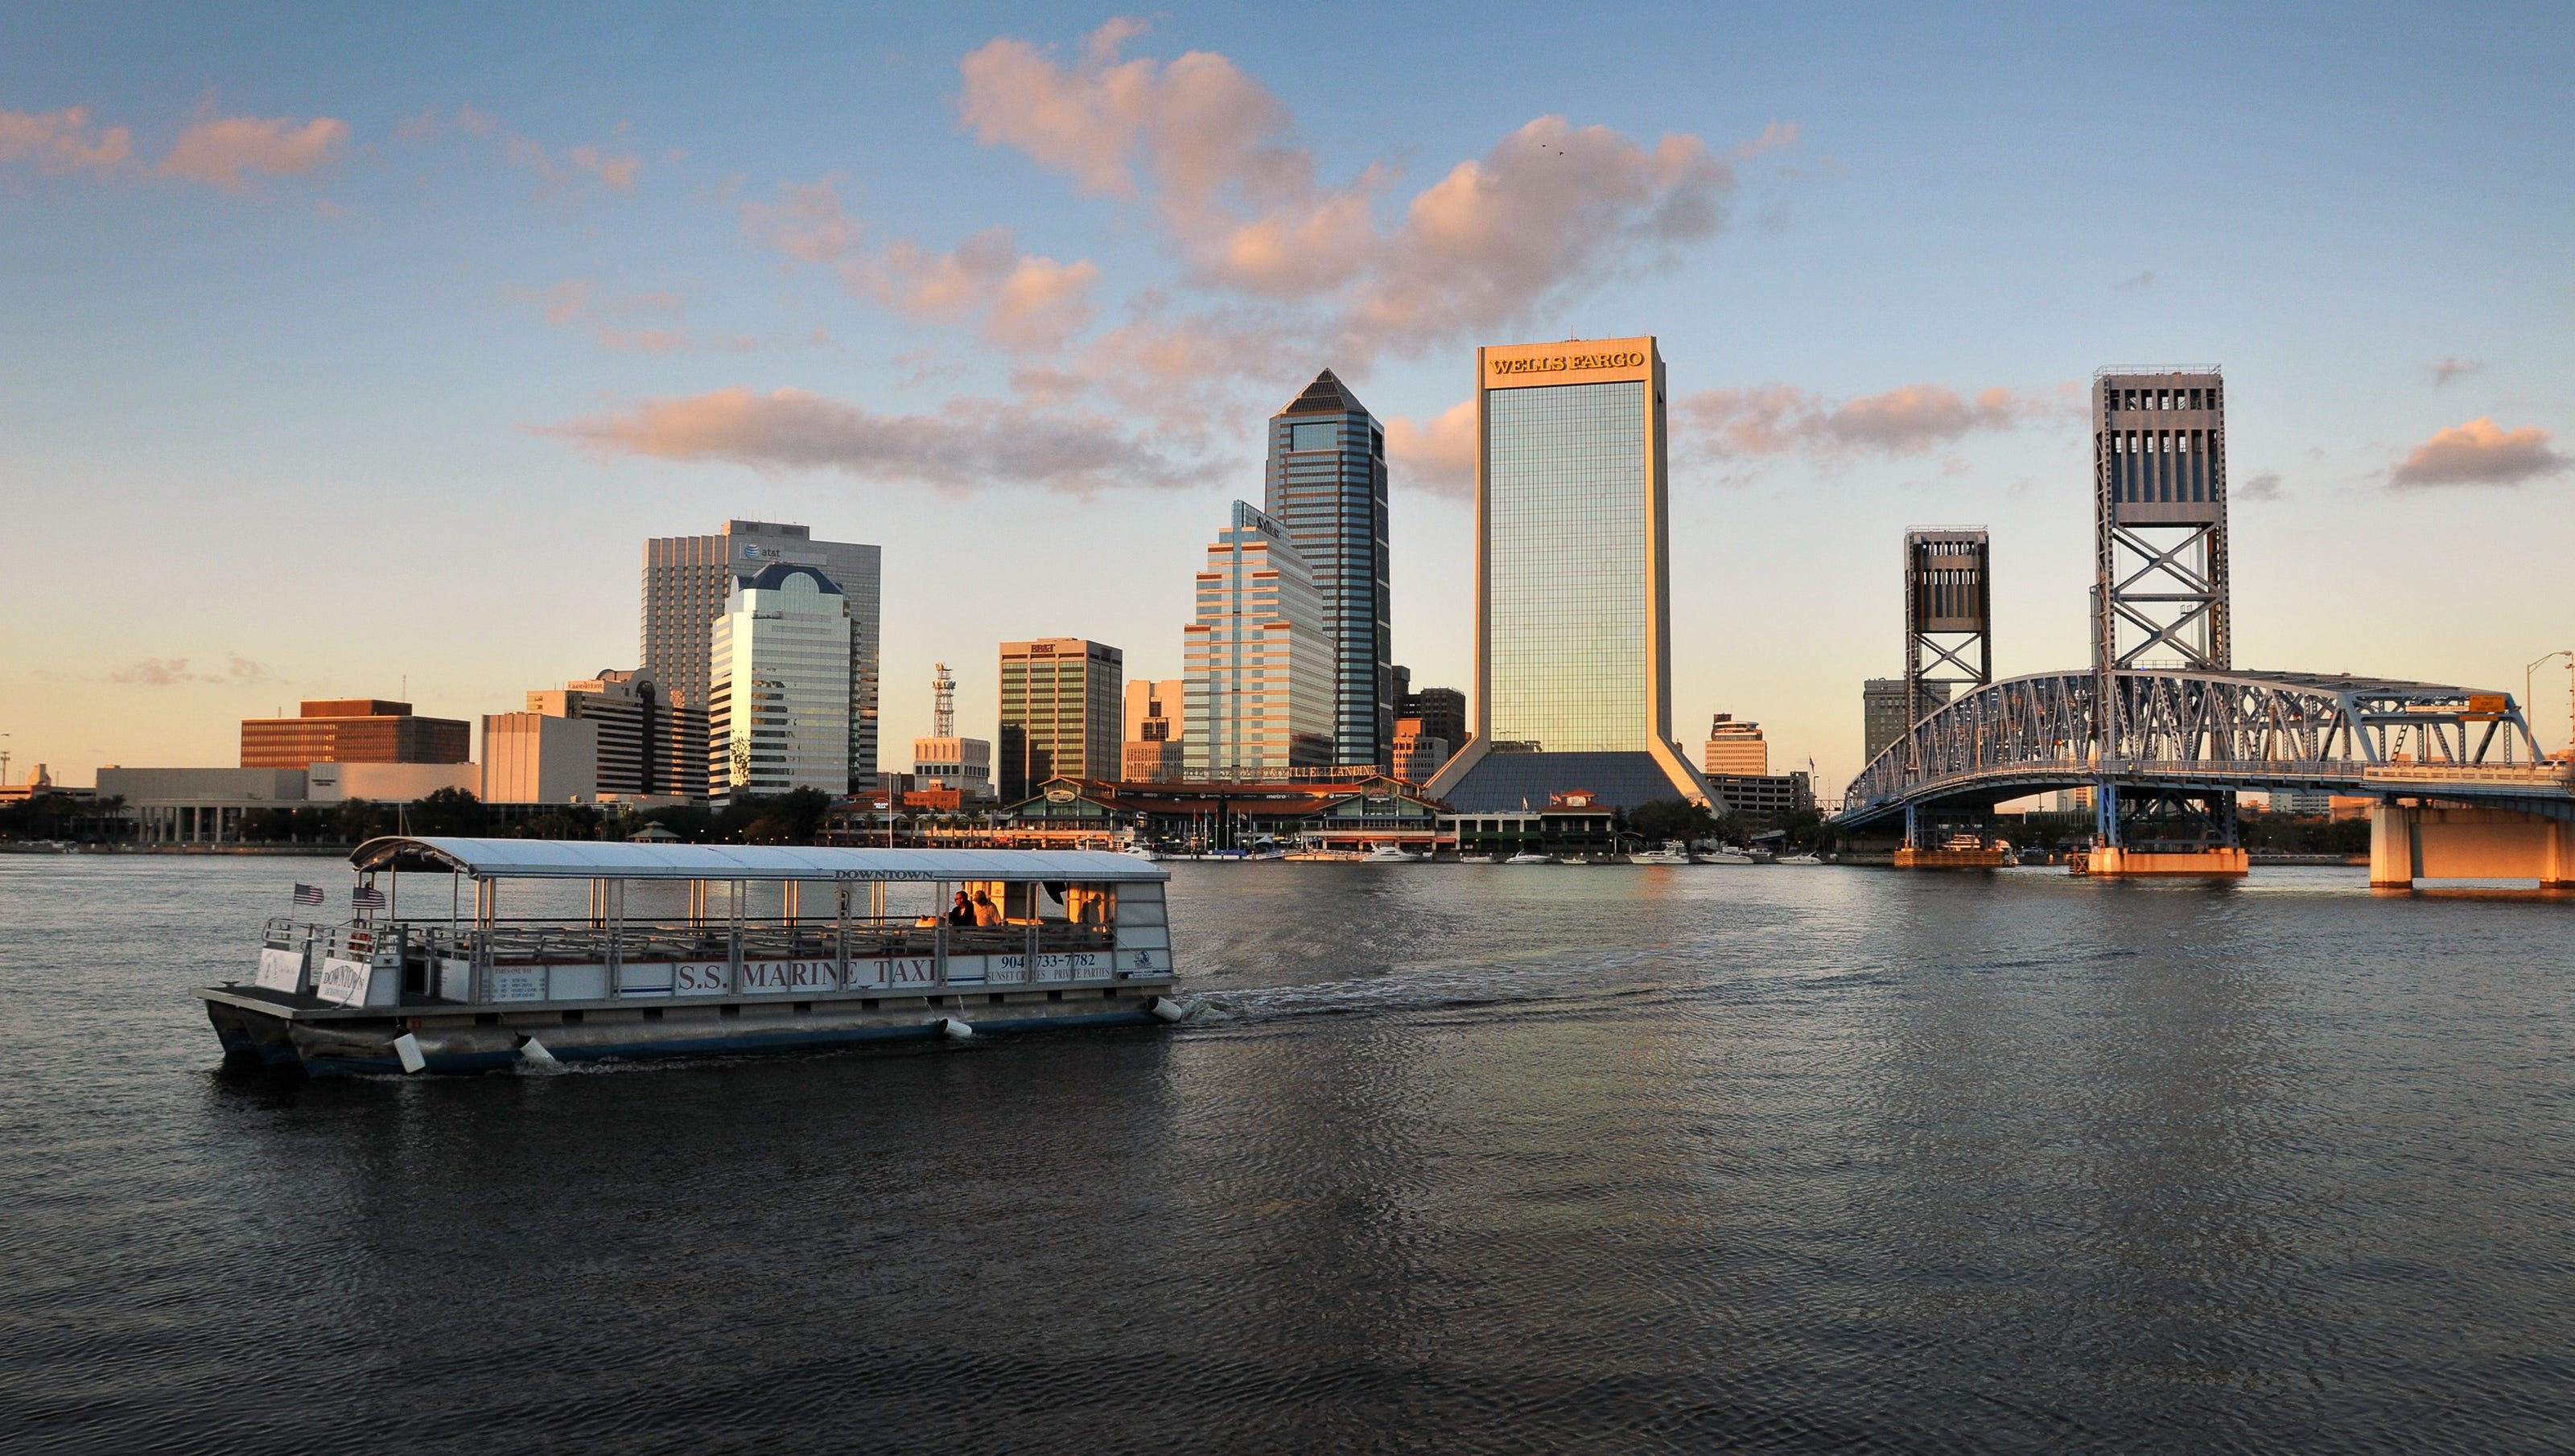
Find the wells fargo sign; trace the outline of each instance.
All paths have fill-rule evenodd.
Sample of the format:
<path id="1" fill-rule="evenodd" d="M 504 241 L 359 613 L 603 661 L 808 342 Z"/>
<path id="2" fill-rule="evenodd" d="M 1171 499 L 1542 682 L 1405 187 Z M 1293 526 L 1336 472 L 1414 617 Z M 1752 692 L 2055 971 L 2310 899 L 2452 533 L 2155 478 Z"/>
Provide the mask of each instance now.
<path id="1" fill-rule="evenodd" d="M 1641 350 L 1492 359 L 1488 363 L 1495 376 L 1507 376 L 1593 370 L 1642 368 L 1646 362 L 1646 356 Z"/>

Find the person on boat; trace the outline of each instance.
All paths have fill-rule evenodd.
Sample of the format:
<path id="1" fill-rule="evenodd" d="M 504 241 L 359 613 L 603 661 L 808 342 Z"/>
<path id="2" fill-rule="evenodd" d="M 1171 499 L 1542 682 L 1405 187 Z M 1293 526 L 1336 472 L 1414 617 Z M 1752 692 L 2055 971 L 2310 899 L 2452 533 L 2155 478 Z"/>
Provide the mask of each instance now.
<path id="1" fill-rule="evenodd" d="M 945 916 L 950 925 L 971 925 L 977 923 L 977 912 L 966 891 L 961 889 L 955 892 L 954 903 Z"/>
<path id="2" fill-rule="evenodd" d="M 991 926 L 1004 924 L 1004 917 L 1000 908 L 993 902 L 988 891 L 979 889 L 974 896 L 974 924 Z"/>

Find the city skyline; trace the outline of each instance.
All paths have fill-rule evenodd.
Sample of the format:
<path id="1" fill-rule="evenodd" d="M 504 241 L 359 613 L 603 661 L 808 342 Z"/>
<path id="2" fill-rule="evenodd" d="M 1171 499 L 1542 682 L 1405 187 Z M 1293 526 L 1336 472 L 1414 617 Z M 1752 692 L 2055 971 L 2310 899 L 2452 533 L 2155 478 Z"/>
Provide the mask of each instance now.
<path id="1" fill-rule="evenodd" d="M 1424 687 L 1471 678 L 1471 541 L 1457 360 L 1493 339 L 1660 334 L 1673 382 L 1674 721 L 1738 713 L 1832 784 L 1859 766 L 1852 688 L 1901 670 L 1901 605 L 1884 544 L 1924 522 L 1987 521 L 1997 555 L 1996 676 L 2085 659 L 2090 483 L 2084 382 L 2100 367 L 2225 365 L 2237 664 L 2384 672 L 2519 691 L 2517 669 L 2570 635 L 2549 575 L 2570 553 L 2567 183 L 2497 157 L 2560 152 L 2570 121 L 2518 76 L 2568 39 L 2564 14 L 2497 8 L 2458 17 L 2187 13 L 2187 57 L 2125 49 L 2103 16 L 1914 27 L 1806 17 L 1676 25 L 1669 46 L 1568 33 L 1540 59 L 1392 19 L 1376 53 L 1320 75 L 1281 39 L 1227 21 L 911 18 L 817 42 L 751 24 L 687 94 L 663 84 L 697 28 L 668 13 L 635 21 L 640 50 L 573 23 L 534 26 L 515 53 L 431 64 L 430 22 L 346 17 L 174 22 L 150 43 L 75 14 L 0 23 L 0 247 L 8 251 L 0 478 L 14 509 L 0 599 L 18 630 L 0 661 L 0 750 L 76 784 L 98 763 L 224 762 L 238 722 L 300 699 L 389 694 L 468 720 L 632 654 L 634 541 L 756 516 L 886 548 L 883 682 L 959 662 L 967 723 L 990 720 L 992 642 L 1065 633 L 1128 646 L 1135 677 L 1171 677 L 1203 525 L 1260 477 L 1262 417 L 1327 367 L 1386 424 L 1396 660 Z M 183 586 L 189 610 L 83 605 L 85 562 L 111 543 L 120 561 Z M 2378 555 L 2444 580 L 2454 614 L 2351 588 Z M 1361 118 L 1345 96 L 1436 44 L 1448 58 Z M 312 609 L 320 563 L 336 594 L 433 604 L 398 621 Z M 2544 742 L 2565 744 L 2564 697 L 2549 668 L 2532 709 Z M 1113 562 L 1116 585 L 1038 585 L 1067 558 Z M 1194 94 L 1236 126 L 1188 137 L 1164 124 Z M 918 736 L 928 709 L 894 694 L 880 738 Z M 2152 100 L 2183 84 L 2206 103 L 2175 119 Z M 1114 76 L 1143 111 L 1103 110 Z"/>

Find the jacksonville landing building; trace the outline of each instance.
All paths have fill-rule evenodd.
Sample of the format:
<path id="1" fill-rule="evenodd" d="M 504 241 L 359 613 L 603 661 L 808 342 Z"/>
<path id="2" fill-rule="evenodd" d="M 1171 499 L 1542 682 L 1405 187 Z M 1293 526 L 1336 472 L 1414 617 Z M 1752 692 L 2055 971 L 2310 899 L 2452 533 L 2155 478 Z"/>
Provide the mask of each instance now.
<path id="1" fill-rule="evenodd" d="M 1707 784 L 1671 740 L 1665 372 L 1653 337 L 1483 348 L 1477 351 L 1477 648 L 1474 734 L 1433 778 L 1426 791 L 1465 813 L 1544 807 L 1550 794 L 1585 789 L 1622 808 L 1657 799 L 1708 801 Z"/>

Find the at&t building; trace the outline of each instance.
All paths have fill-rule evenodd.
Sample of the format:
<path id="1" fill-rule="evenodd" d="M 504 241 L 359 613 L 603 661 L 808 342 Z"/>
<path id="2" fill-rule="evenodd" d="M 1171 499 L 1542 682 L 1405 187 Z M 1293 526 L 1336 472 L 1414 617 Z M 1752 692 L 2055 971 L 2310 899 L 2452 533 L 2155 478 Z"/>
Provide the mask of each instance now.
<path id="1" fill-rule="evenodd" d="M 1477 657 L 1473 734 L 1426 787 L 1464 813 L 1545 807 L 1551 795 L 1585 789 L 1620 807 L 1675 797 L 1707 802 L 1707 784 L 1671 740 L 1665 374 L 1653 337 L 1482 348 L 1477 351 Z"/>

